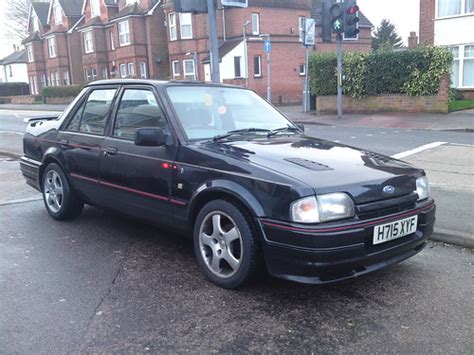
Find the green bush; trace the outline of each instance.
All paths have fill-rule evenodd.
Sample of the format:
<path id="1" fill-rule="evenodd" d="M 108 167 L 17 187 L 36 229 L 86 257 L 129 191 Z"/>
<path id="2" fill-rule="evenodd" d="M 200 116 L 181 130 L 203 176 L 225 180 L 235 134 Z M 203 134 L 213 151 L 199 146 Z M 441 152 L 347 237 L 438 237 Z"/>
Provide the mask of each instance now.
<path id="1" fill-rule="evenodd" d="M 359 98 L 370 95 L 389 94 L 397 94 L 402 93 L 413 96 L 434 95 L 438 92 L 441 77 L 450 72 L 452 57 L 451 53 L 445 48 L 437 47 L 420 47 L 403 51 L 377 51 L 369 53 L 345 53 L 343 59 L 343 74 L 345 78 L 343 89 L 344 94 Z M 310 78 L 311 92 L 316 95 L 335 95 L 337 91 L 336 84 L 336 57 L 334 53 L 316 53 L 312 58 L 310 65 Z"/>
<path id="2" fill-rule="evenodd" d="M 72 85 L 70 86 L 61 86 L 55 87 L 51 86 L 45 87 L 42 90 L 42 96 L 45 97 L 74 97 L 78 95 L 84 87 L 80 85 Z"/>

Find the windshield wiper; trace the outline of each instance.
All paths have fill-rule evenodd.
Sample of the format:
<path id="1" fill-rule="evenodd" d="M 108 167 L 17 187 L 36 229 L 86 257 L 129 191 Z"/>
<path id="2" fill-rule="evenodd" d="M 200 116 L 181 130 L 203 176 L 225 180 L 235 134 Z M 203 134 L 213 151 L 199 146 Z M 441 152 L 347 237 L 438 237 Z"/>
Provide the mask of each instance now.
<path id="1" fill-rule="evenodd" d="M 268 133 L 267 136 L 270 137 L 274 136 L 282 132 L 300 132 L 301 130 L 297 127 L 288 125 L 288 126 L 276 129 L 273 130 Z"/>
<path id="2" fill-rule="evenodd" d="M 245 128 L 247 129 L 242 129 L 230 131 L 224 134 L 213 137 L 212 141 L 217 141 L 225 139 L 235 135 L 242 135 L 246 133 L 263 132 L 268 132 L 269 135 L 272 131 L 268 129 L 256 128 Z"/>

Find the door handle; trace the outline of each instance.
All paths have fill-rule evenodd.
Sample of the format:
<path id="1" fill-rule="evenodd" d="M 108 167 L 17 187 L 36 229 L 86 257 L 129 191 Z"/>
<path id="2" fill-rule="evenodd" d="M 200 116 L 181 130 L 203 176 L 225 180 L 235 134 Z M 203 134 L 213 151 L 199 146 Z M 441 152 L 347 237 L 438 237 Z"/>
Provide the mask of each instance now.
<path id="1" fill-rule="evenodd" d="M 62 140 L 59 140 L 60 145 L 63 146 L 68 146 L 69 142 L 69 141 L 65 139 L 60 139 Z"/>
<path id="2" fill-rule="evenodd" d="M 103 149 L 104 155 L 104 156 L 109 155 L 115 155 L 117 154 L 118 150 L 117 148 L 110 147 Z"/>

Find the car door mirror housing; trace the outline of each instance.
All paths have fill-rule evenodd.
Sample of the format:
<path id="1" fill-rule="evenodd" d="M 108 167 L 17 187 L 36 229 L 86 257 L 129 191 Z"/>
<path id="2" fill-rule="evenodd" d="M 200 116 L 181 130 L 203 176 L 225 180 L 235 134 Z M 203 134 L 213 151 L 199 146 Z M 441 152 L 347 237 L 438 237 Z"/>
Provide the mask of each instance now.
<path id="1" fill-rule="evenodd" d="M 296 126 L 303 132 L 305 132 L 305 128 L 304 124 L 297 124 Z"/>
<path id="2" fill-rule="evenodd" d="M 135 145 L 139 146 L 143 146 L 154 147 L 168 145 L 170 144 L 170 136 L 164 133 L 163 129 L 157 128 L 138 128 L 135 133 Z"/>

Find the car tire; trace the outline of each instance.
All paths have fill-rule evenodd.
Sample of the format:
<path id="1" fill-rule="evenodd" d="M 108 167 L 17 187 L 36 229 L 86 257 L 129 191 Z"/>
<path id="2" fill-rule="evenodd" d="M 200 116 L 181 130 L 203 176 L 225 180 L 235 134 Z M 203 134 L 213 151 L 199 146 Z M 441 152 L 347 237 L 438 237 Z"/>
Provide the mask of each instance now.
<path id="1" fill-rule="evenodd" d="M 47 211 L 50 216 L 57 220 L 69 220 L 78 217 L 82 212 L 84 204 L 77 196 L 71 187 L 69 182 L 59 165 L 54 163 L 52 163 L 47 166 L 43 175 L 42 184 L 42 190 L 44 203 Z"/>
<path id="2" fill-rule="evenodd" d="M 250 218 L 247 213 L 226 200 L 216 200 L 208 203 L 201 209 L 196 219 L 193 234 L 195 254 L 199 265 L 209 280 L 216 285 L 228 289 L 234 289 L 261 278 L 265 273 L 260 241 Z"/>

